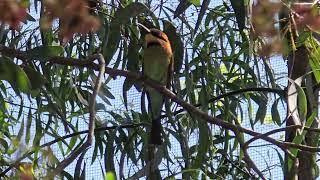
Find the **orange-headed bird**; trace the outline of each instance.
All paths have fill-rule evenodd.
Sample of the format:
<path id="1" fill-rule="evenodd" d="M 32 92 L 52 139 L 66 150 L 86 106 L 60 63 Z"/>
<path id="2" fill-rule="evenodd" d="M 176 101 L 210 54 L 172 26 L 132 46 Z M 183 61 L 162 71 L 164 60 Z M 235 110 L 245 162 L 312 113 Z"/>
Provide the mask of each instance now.
<path id="1" fill-rule="evenodd" d="M 157 82 L 163 86 L 169 87 L 170 82 L 170 78 L 173 71 L 173 55 L 169 39 L 165 33 L 157 29 L 151 28 L 145 36 L 146 46 L 144 50 L 143 65 L 143 74 L 149 78 Z M 162 129 L 160 116 L 164 101 L 164 95 L 160 93 L 151 87 L 146 88 L 149 104 L 149 111 L 151 111 L 152 118 L 152 122 L 150 142 L 152 144 L 160 145 L 162 141 L 161 140 L 161 133 Z"/>

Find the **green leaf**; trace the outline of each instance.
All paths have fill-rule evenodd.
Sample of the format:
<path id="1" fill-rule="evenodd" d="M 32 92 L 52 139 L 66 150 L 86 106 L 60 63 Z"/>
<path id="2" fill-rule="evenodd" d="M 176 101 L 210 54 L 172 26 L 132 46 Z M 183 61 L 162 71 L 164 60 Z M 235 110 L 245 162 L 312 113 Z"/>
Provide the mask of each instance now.
<path id="1" fill-rule="evenodd" d="M 130 4 L 124 8 L 121 8 L 116 11 L 114 17 L 115 17 L 111 22 L 110 26 L 110 30 L 107 37 L 104 41 L 108 43 L 104 43 L 103 48 L 103 54 L 105 58 L 106 62 L 106 64 L 108 64 L 118 48 L 121 36 L 120 29 L 121 25 L 126 24 L 127 24 L 130 19 L 131 18 L 143 13 L 149 14 L 151 13 L 147 6 L 143 4 L 138 2 L 135 2 Z"/>
<path id="2" fill-rule="evenodd" d="M 304 139 L 307 132 L 306 130 L 302 129 L 303 130 L 301 134 L 299 134 L 296 136 L 294 138 L 292 142 L 295 144 L 301 144 L 303 140 Z M 311 115 L 308 118 L 305 125 L 307 127 L 311 127 L 311 126 L 313 122 L 316 118 L 317 116 L 317 112 L 315 111 L 313 111 Z M 298 151 L 298 149 L 291 148 L 290 151 L 294 156 L 295 157 L 297 157 Z M 291 158 L 288 159 L 288 164 L 289 170 L 292 168 L 293 164 L 293 162 Z"/>
<path id="3" fill-rule="evenodd" d="M 24 66 L 23 69 L 24 71 L 27 75 L 29 80 L 30 80 L 32 92 L 31 92 L 33 96 L 37 96 L 39 94 L 40 90 L 40 88 L 48 82 L 47 80 L 42 74 L 28 66 Z"/>
<path id="4" fill-rule="evenodd" d="M 26 54 L 29 59 L 36 60 L 40 60 L 45 61 L 53 57 L 59 56 L 63 54 L 64 52 L 64 48 L 61 46 L 41 46 L 37 47 L 27 51 Z"/>
<path id="5" fill-rule="evenodd" d="M 203 18 L 206 12 L 206 10 L 207 10 L 211 0 L 203 0 L 203 2 L 201 6 L 200 13 L 199 11 L 198 17 L 194 30 L 193 34 L 196 34 L 196 32 L 200 26 Z M 199 0 L 199 4 L 200 6 L 200 2 Z"/>
<path id="6" fill-rule="evenodd" d="M 17 65 L 12 61 L 6 58 L 0 57 L 0 80 L 7 80 L 15 90 L 18 90 L 26 93 L 31 91 L 30 90 L 31 84 L 26 74 L 21 67 Z"/>
<path id="7" fill-rule="evenodd" d="M 84 179 L 80 177 L 83 175 L 79 172 L 81 172 L 81 166 L 85 156 L 86 151 L 87 153 L 87 148 L 85 151 L 81 153 L 80 157 L 78 159 L 75 167 L 74 176 L 75 179 Z M 84 173 L 85 171 L 85 166 L 83 169 Z"/>
<path id="8" fill-rule="evenodd" d="M 177 31 L 177 30 L 173 24 L 169 21 L 165 20 L 163 20 L 164 30 L 163 32 L 167 35 L 171 45 L 173 51 L 174 57 L 174 72 L 179 72 L 182 67 L 183 62 L 184 58 L 184 44 L 182 40 L 181 36 Z"/>
<path id="9" fill-rule="evenodd" d="M 9 147 L 9 146 L 5 139 L 1 138 L 0 139 L 0 151 L 2 148 L 5 152 Z"/>
<path id="10" fill-rule="evenodd" d="M 315 78 L 318 84 L 320 81 L 320 59 L 319 61 L 320 57 L 320 47 L 316 47 L 315 49 L 311 51 L 309 62 L 311 68 Z"/>
<path id="11" fill-rule="evenodd" d="M 278 105 L 279 99 L 275 100 L 271 108 L 272 119 L 273 121 L 274 122 L 278 125 L 280 126 L 281 124 L 281 120 L 280 115 L 278 109 Z"/>
<path id="12" fill-rule="evenodd" d="M 298 96 L 298 101 L 299 115 L 301 119 L 301 120 L 305 120 L 307 115 L 307 99 L 306 95 L 304 91 L 300 86 L 296 85 Z"/>
<path id="13" fill-rule="evenodd" d="M 243 0 L 229 0 L 231 1 L 231 5 L 234 10 L 236 16 L 236 20 L 240 31 L 242 31 L 245 27 L 245 14 L 246 16 L 245 1 Z"/>
<path id="14" fill-rule="evenodd" d="M 108 171 L 110 172 L 107 172 L 105 176 L 105 180 L 116 180 L 116 178 L 113 172 L 112 171 Z"/>
<path id="15" fill-rule="evenodd" d="M 109 136 L 108 134 L 107 142 L 104 154 L 104 159 L 105 163 L 104 163 L 106 171 L 108 172 L 110 171 L 114 172 L 115 168 L 114 162 L 115 148 L 116 148 L 114 144 L 115 144 L 115 140 L 117 131 L 115 130 L 111 131 L 109 131 Z"/>
<path id="16" fill-rule="evenodd" d="M 267 104 L 265 103 L 261 103 L 259 106 L 259 107 L 256 113 L 255 123 L 257 123 L 259 120 L 262 125 L 264 122 L 267 110 Z"/>
<path id="17" fill-rule="evenodd" d="M 179 15 L 185 12 L 187 8 L 191 5 L 191 2 L 188 0 L 180 0 L 180 2 L 175 11 L 174 12 L 174 18 L 178 17 Z"/>
<path id="18" fill-rule="evenodd" d="M 68 149 L 66 153 L 67 154 L 71 151 L 76 144 L 77 140 L 78 140 L 78 136 L 73 136 L 70 141 L 69 146 L 68 144 Z M 77 126 L 76 128 L 78 128 Z"/>
<path id="19" fill-rule="evenodd" d="M 30 0 L 20 0 L 19 5 L 26 8 L 30 6 Z"/>
<path id="20" fill-rule="evenodd" d="M 132 29 L 132 34 L 130 40 L 130 42 L 128 48 L 128 52 L 127 57 L 128 61 L 127 66 L 127 70 L 134 72 L 138 72 L 139 70 L 139 43 L 137 38 L 138 32 L 137 26 L 133 26 Z"/>
<path id="21" fill-rule="evenodd" d="M 199 138 L 197 155 L 192 167 L 193 169 L 197 169 L 202 167 L 206 160 L 207 155 L 206 154 L 208 150 L 210 144 L 209 141 L 209 128 L 206 122 L 199 120 L 198 125 L 199 123 Z"/>
<path id="22" fill-rule="evenodd" d="M 70 174 L 68 173 L 70 172 L 64 171 L 61 173 L 62 176 L 68 180 L 74 180 L 73 176 Z"/>
<path id="23" fill-rule="evenodd" d="M 40 118 L 36 117 L 35 120 L 36 131 L 35 134 L 33 142 L 33 146 L 39 146 L 41 138 L 43 137 L 42 127 L 41 123 L 42 123 Z"/>
<path id="24" fill-rule="evenodd" d="M 24 133 L 25 125 L 25 121 L 26 120 L 22 119 L 19 131 L 17 137 L 18 140 L 21 141 L 21 139 Z"/>
<path id="25" fill-rule="evenodd" d="M 133 85 L 134 84 L 131 79 L 126 78 L 123 85 L 123 94 L 122 94 L 123 96 L 124 104 L 126 108 L 127 110 L 128 108 L 127 97 L 127 93 Z"/>
<path id="26" fill-rule="evenodd" d="M 187 1 L 196 6 L 200 6 L 200 0 L 189 0 Z"/>
<path id="27" fill-rule="evenodd" d="M 33 117 L 32 116 L 32 112 L 30 107 L 29 109 L 27 120 L 26 129 L 25 141 L 27 145 L 28 144 L 30 140 L 30 136 L 31 128 L 30 130 L 31 126 Z"/>

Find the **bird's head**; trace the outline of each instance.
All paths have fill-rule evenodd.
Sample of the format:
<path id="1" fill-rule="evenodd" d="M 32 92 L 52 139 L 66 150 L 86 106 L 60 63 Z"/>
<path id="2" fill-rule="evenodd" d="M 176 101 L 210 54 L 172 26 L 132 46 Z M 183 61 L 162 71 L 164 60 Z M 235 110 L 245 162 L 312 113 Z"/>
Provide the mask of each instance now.
<path id="1" fill-rule="evenodd" d="M 148 48 L 149 45 L 156 44 L 170 43 L 166 34 L 159 30 L 154 28 L 152 28 L 145 36 L 145 40 Z"/>
<path id="2" fill-rule="evenodd" d="M 170 54 L 172 53 L 170 42 L 166 34 L 163 32 L 157 29 L 153 28 L 151 28 L 145 36 L 146 47 L 148 48 L 152 46 L 160 46 L 165 49 L 166 52 Z"/>

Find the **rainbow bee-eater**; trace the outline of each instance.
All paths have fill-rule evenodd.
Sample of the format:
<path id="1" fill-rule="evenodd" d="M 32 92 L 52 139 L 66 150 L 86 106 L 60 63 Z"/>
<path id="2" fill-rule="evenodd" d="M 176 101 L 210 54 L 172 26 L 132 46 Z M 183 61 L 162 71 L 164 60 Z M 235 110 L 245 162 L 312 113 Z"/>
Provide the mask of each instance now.
<path id="1" fill-rule="evenodd" d="M 165 33 L 157 29 L 151 28 L 153 29 L 145 29 L 148 31 L 145 37 L 145 46 L 143 60 L 143 74 L 149 78 L 157 82 L 163 86 L 169 87 L 170 82 L 170 78 L 173 71 L 173 55 L 169 39 Z M 152 123 L 151 131 L 150 136 L 150 143 L 153 144 L 160 145 L 162 141 L 161 140 L 161 133 L 162 129 L 160 115 L 161 117 L 161 112 L 164 102 L 164 95 L 160 93 L 156 90 L 150 87 L 147 87 L 146 90 L 149 103 L 149 111 L 151 111 Z"/>

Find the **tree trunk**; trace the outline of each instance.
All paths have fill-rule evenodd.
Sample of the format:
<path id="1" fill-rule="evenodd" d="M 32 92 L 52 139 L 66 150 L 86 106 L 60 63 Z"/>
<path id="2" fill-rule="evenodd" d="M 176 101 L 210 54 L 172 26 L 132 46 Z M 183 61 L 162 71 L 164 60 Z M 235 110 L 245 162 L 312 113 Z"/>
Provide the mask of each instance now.
<path id="1" fill-rule="evenodd" d="M 294 81 L 297 80 L 299 85 L 302 87 L 305 87 L 307 83 L 309 87 L 315 87 L 315 82 L 312 74 L 299 79 L 303 75 L 307 74 L 311 70 L 309 64 L 309 53 L 306 48 L 307 47 L 302 46 L 297 48 L 297 50 L 291 53 L 288 58 L 288 77 Z M 287 180 L 297 179 L 310 180 L 316 179 L 317 174 L 316 173 L 318 167 L 315 161 L 316 153 L 304 152 L 300 151 L 296 160 L 293 167 L 289 168 L 288 163 L 289 157 L 285 154 L 284 177 Z M 286 122 L 286 126 L 301 124 L 303 125 L 307 119 L 300 119 L 298 112 L 298 106 L 297 93 L 289 90 L 296 85 L 291 86 L 292 82 L 288 82 L 287 105 L 288 114 L 288 118 Z M 316 91 L 311 92 L 304 91 L 307 97 L 308 103 L 308 107 L 307 118 L 311 115 L 313 111 L 317 110 L 318 95 L 318 91 L 314 90 Z M 316 133 L 308 132 L 305 137 L 304 141 L 301 143 L 310 146 L 317 146 L 318 137 Z M 302 132 L 294 130 L 287 130 L 285 133 L 285 141 L 291 142 L 297 134 Z M 313 121 L 312 127 L 318 128 L 319 124 L 317 119 Z M 293 111 L 292 105 L 295 103 L 296 108 Z M 313 98 L 313 102 L 309 101 Z"/>

